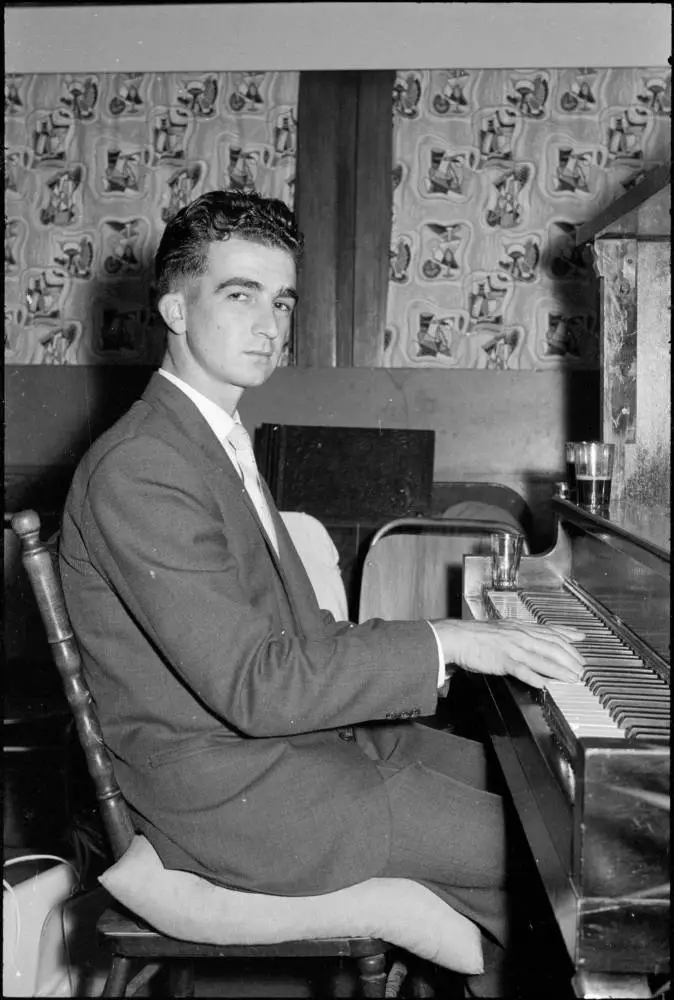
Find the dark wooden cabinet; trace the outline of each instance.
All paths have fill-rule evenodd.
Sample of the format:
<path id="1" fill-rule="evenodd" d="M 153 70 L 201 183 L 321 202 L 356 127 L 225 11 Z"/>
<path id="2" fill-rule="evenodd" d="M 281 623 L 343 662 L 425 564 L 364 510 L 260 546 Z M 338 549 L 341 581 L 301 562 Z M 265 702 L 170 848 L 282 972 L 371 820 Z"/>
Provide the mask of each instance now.
<path id="1" fill-rule="evenodd" d="M 387 522 L 398 517 L 430 514 L 432 504 L 434 452 L 434 431 L 418 430 L 286 425 L 264 423 L 255 432 L 255 450 L 258 466 L 280 510 L 300 511 L 318 518 L 328 531 L 338 551 L 351 617 L 356 618 L 362 561 L 373 534 Z"/>

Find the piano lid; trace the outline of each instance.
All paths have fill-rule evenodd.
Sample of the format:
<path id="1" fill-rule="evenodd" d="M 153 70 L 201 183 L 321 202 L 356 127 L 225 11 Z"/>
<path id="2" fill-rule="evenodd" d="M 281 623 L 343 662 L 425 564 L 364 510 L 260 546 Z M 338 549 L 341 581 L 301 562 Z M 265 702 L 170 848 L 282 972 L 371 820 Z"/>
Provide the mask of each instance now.
<path id="1" fill-rule="evenodd" d="M 669 555 L 671 550 L 670 540 L 671 534 L 671 510 L 669 504 L 646 504 L 638 503 L 628 500 L 623 500 L 611 505 L 609 512 L 609 520 L 618 528 L 625 533 L 658 550 L 664 555 Z"/>
<path id="2" fill-rule="evenodd" d="M 568 520 L 594 531 L 602 530 L 604 541 L 639 558 L 661 564 L 662 571 L 668 574 L 670 558 L 671 512 L 669 503 L 642 503 L 628 498 L 612 502 L 607 514 L 603 516 L 584 509 L 569 501 L 554 497 L 553 507 L 563 520 Z M 649 560 L 648 555 L 655 558 Z"/>

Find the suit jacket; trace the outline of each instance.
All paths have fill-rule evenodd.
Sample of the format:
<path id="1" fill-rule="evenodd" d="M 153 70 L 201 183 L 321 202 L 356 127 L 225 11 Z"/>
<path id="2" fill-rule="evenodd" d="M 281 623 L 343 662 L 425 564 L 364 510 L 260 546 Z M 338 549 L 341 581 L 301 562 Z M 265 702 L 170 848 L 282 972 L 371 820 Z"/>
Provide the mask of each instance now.
<path id="1" fill-rule="evenodd" d="M 67 605 L 82 651 L 84 666 L 121 789 L 141 830 L 154 845 L 166 867 L 191 870 L 223 884 L 250 890 L 296 895 L 329 891 L 377 875 L 387 863 L 390 830 L 386 795 L 373 756 L 363 752 L 346 726 L 433 713 L 437 699 L 437 649 L 434 634 L 425 622 L 339 622 L 319 608 L 307 575 L 269 495 L 280 551 L 277 558 L 238 475 L 216 437 L 192 401 L 167 380 L 155 374 L 140 401 L 93 445 L 78 467 L 65 505 L 59 560 Z"/>

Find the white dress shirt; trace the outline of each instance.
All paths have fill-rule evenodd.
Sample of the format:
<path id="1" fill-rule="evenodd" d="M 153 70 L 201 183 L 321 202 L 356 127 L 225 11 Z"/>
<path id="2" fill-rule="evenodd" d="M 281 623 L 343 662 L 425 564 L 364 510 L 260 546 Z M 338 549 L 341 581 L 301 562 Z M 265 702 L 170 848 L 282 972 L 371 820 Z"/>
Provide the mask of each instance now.
<path id="1" fill-rule="evenodd" d="M 241 474 L 234 449 L 228 437 L 235 423 L 241 422 L 237 411 L 232 418 L 225 410 L 184 381 L 168 371 L 160 368 L 157 372 L 172 383 L 189 397 L 194 403 L 211 428 L 227 454 L 239 475 Z M 439 666 L 437 688 L 446 691 L 446 674 L 445 663 L 441 645 L 437 632 L 432 624 L 428 623 L 434 634 L 438 651 Z M 251 497 L 254 503 L 256 497 Z"/>

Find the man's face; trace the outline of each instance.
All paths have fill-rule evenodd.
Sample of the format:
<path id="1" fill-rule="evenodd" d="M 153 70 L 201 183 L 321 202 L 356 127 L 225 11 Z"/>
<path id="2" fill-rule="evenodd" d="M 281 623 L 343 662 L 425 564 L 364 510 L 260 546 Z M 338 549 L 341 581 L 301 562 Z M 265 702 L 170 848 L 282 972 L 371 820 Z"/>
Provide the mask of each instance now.
<path id="1" fill-rule="evenodd" d="M 239 238 L 231 238 L 225 242 L 211 244 L 207 271 L 186 289 L 183 297 L 185 330 L 178 356 L 180 370 L 176 372 L 211 398 L 219 401 L 229 396 L 229 390 L 241 390 L 263 384 L 274 371 L 290 333 L 291 320 L 296 298 L 296 269 L 292 254 L 282 249 L 269 247 Z"/>

